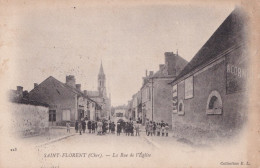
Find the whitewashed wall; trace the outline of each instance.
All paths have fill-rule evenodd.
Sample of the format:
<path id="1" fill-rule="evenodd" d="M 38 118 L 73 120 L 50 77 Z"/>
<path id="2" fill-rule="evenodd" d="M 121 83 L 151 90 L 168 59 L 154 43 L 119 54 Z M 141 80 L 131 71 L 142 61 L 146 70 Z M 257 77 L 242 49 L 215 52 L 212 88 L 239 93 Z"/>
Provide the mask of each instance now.
<path id="1" fill-rule="evenodd" d="M 45 133 L 45 132 L 49 127 L 49 121 L 48 123 L 49 115 L 48 113 L 49 109 L 48 107 L 30 105 L 22 104 L 11 103 L 13 108 L 12 109 L 11 114 L 12 122 L 11 128 L 12 126 L 12 132 L 15 132 L 22 136 L 26 136 L 39 135 Z"/>

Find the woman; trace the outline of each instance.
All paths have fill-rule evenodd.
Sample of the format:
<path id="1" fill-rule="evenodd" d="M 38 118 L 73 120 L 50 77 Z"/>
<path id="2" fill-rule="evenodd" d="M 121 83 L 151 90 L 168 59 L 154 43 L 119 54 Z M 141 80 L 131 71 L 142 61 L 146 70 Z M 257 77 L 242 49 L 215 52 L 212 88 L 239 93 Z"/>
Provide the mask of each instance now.
<path id="1" fill-rule="evenodd" d="M 78 127 L 80 135 L 82 135 L 82 132 L 81 134 L 82 130 L 82 123 L 80 121 L 78 124 Z"/>
<path id="2" fill-rule="evenodd" d="M 102 129 L 103 123 L 100 121 L 98 121 L 97 126 L 97 135 L 101 135 L 102 133 Z"/>

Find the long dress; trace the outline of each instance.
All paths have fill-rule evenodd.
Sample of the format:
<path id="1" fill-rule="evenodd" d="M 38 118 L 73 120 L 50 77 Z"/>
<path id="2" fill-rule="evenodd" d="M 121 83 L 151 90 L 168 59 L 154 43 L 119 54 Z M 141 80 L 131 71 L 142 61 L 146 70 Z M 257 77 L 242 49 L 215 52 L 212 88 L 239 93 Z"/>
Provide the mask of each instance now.
<path id="1" fill-rule="evenodd" d="M 102 128 L 103 124 L 102 122 L 98 122 L 97 125 L 97 131 L 98 133 L 102 132 Z"/>

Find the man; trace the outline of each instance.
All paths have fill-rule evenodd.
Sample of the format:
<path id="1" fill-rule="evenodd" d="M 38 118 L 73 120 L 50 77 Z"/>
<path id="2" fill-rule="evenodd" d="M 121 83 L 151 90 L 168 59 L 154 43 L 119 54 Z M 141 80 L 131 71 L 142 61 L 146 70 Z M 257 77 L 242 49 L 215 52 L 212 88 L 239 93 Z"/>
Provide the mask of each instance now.
<path id="1" fill-rule="evenodd" d="M 96 122 L 94 121 L 92 121 L 91 124 L 92 133 L 95 133 L 96 126 Z"/>
<path id="2" fill-rule="evenodd" d="M 91 129 L 92 125 L 90 119 L 87 123 L 87 128 L 88 126 L 89 133 L 91 133 Z"/>
<path id="3" fill-rule="evenodd" d="M 81 136 L 82 134 L 82 123 L 80 121 L 78 124 L 78 129 Z"/>
<path id="4" fill-rule="evenodd" d="M 85 133 L 86 127 L 86 123 L 84 119 L 82 122 L 82 125 L 83 133 Z"/>
<path id="5" fill-rule="evenodd" d="M 136 135 L 137 137 L 137 135 L 140 136 L 139 132 L 140 132 L 139 128 L 140 130 L 140 125 L 138 120 L 135 125 Z"/>
<path id="6" fill-rule="evenodd" d="M 77 134 L 78 132 L 78 123 L 79 125 L 78 121 L 78 119 L 75 124 L 75 129 Z"/>
<path id="7" fill-rule="evenodd" d="M 121 126 L 119 121 L 117 124 L 117 136 L 120 136 L 121 130 Z"/>

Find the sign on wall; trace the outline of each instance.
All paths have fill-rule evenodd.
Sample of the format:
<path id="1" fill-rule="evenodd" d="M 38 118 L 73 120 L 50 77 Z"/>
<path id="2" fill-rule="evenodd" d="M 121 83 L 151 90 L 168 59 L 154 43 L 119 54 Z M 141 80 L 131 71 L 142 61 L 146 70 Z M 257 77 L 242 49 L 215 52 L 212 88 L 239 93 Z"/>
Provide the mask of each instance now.
<path id="1" fill-rule="evenodd" d="M 172 94 L 173 92 L 172 99 L 173 109 L 173 113 L 177 113 L 178 100 L 177 93 L 177 84 L 173 86 Z"/>
<path id="2" fill-rule="evenodd" d="M 186 79 L 185 80 L 185 85 L 184 83 L 185 87 L 185 99 L 193 98 L 193 76 L 190 77 Z"/>
<path id="3" fill-rule="evenodd" d="M 246 82 L 248 78 L 249 75 L 247 65 L 247 57 L 243 53 L 244 49 L 242 48 L 238 48 L 240 49 L 235 50 L 229 54 L 226 58 L 226 90 L 227 94 L 233 93 L 235 92 L 242 91 L 246 89 Z"/>

